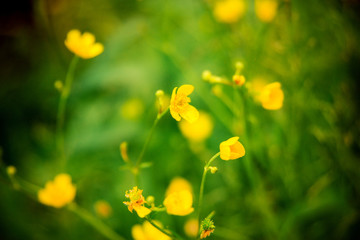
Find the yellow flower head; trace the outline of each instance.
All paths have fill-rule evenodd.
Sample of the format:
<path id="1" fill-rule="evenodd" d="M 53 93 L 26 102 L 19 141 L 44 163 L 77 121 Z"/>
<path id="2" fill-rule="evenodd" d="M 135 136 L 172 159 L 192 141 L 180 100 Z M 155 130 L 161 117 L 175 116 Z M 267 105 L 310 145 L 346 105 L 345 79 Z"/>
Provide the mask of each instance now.
<path id="1" fill-rule="evenodd" d="M 168 214 L 182 216 L 188 215 L 194 211 L 194 209 L 192 206 L 193 202 L 193 198 L 192 193 L 186 190 L 184 190 L 179 192 L 174 192 L 167 196 L 164 201 L 163 203 L 166 208 Z"/>
<path id="2" fill-rule="evenodd" d="M 179 127 L 183 135 L 190 140 L 196 142 L 201 142 L 208 138 L 211 134 L 214 126 L 212 119 L 210 115 L 204 112 L 200 112 L 198 120 L 193 123 L 190 123 L 186 121 L 183 121 L 179 122 Z"/>
<path id="3" fill-rule="evenodd" d="M 189 95 L 193 92 L 194 88 L 194 86 L 190 85 L 183 85 L 179 87 L 178 91 L 176 91 L 178 87 L 175 87 L 172 93 L 171 99 L 170 102 L 170 112 L 172 116 L 175 120 L 180 121 L 182 117 L 183 118 L 189 122 L 191 123 L 195 122 L 198 118 L 199 117 L 199 113 L 197 109 L 189 104 L 189 102 L 191 102 L 190 98 L 187 96 Z"/>
<path id="4" fill-rule="evenodd" d="M 108 202 L 107 202 L 103 200 L 100 200 L 96 202 L 94 206 L 96 214 L 99 216 L 103 218 L 107 218 L 111 215 L 112 211 L 112 209 Z"/>
<path id="5" fill-rule="evenodd" d="M 276 0 L 255 0 L 255 12 L 257 16 L 261 21 L 266 22 L 271 22 L 274 18 L 276 16 L 278 3 Z"/>
<path id="6" fill-rule="evenodd" d="M 232 23 L 236 22 L 244 15 L 246 7 L 245 5 L 245 1 L 243 0 L 222 0 L 217 2 L 214 9 L 214 13 L 215 17 L 219 22 L 228 23 Z"/>
<path id="7" fill-rule="evenodd" d="M 102 53 L 104 49 L 103 45 L 100 43 L 95 43 L 95 38 L 93 34 L 86 32 L 85 33 L 81 35 L 80 31 L 76 29 L 75 29 L 68 32 L 67 37 L 65 41 L 65 44 L 68 49 L 76 55 L 84 59 L 87 59 L 95 57 Z"/>
<path id="8" fill-rule="evenodd" d="M 165 197 L 175 192 L 178 192 L 186 190 L 187 191 L 191 193 L 192 193 L 192 187 L 190 183 L 185 179 L 180 177 L 175 177 L 170 183 L 166 191 Z"/>
<path id="9" fill-rule="evenodd" d="M 187 221 L 186 222 L 184 226 L 184 230 L 187 236 L 191 237 L 192 238 L 196 237 L 198 235 L 198 231 L 199 227 L 198 220 L 196 219 L 190 219 Z"/>
<path id="10" fill-rule="evenodd" d="M 76 187 L 72 184 L 71 179 L 71 177 L 67 174 L 60 174 L 55 177 L 54 181 L 48 181 L 45 186 L 46 187 L 38 191 L 38 199 L 40 203 L 57 208 L 60 208 L 71 202 L 72 202 L 75 197 L 76 191 Z"/>
<path id="11" fill-rule="evenodd" d="M 138 224 L 134 225 L 132 228 L 131 232 L 134 239 L 135 240 L 170 240 L 171 238 L 160 231 L 149 223 L 150 222 L 145 221 L 142 225 Z M 162 224 L 159 222 L 155 220 L 152 221 L 157 225 L 157 226 L 162 227 Z"/>
<path id="12" fill-rule="evenodd" d="M 267 84 L 262 90 L 259 96 L 259 100 L 264 108 L 268 110 L 277 110 L 283 107 L 284 94 L 281 88 L 281 84 L 279 82 L 275 82 L 273 83 Z"/>
<path id="13" fill-rule="evenodd" d="M 143 206 L 146 202 L 143 195 L 142 194 L 143 190 L 138 189 L 136 185 L 132 190 L 126 191 L 125 196 L 125 197 L 129 198 L 130 201 L 126 202 L 123 202 L 124 204 L 128 206 L 128 209 L 131 213 L 134 209 L 136 211 L 139 217 L 143 218 L 147 215 L 150 214 L 151 210 Z"/>
<path id="14" fill-rule="evenodd" d="M 245 154 L 245 150 L 243 145 L 238 141 L 239 137 L 233 137 L 225 141 L 220 144 L 220 158 L 224 160 L 233 160 L 244 156 Z"/>

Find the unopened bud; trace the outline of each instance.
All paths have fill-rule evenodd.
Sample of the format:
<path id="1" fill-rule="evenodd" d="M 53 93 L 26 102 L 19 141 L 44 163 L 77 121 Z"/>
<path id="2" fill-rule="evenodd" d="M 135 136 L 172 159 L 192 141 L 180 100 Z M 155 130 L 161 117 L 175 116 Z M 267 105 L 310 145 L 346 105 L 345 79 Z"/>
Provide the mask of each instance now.
<path id="1" fill-rule="evenodd" d="M 204 72 L 203 70 L 202 76 L 203 80 L 207 81 L 211 79 L 212 75 L 210 71 L 206 70 Z"/>
<path id="2" fill-rule="evenodd" d="M 63 87 L 63 82 L 59 80 L 58 80 L 54 82 L 54 86 L 58 91 L 62 91 Z"/>
<path id="3" fill-rule="evenodd" d="M 240 71 L 244 68 L 244 64 L 241 62 L 236 62 L 236 66 L 235 64 L 236 70 Z"/>
<path id="4" fill-rule="evenodd" d="M 242 75 L 235 74 L 233 77 L 233 81 L 234 81 L 236 85 L 241 86 L 245 83 L 245 77 Z"/>
<path id="5" fill-rule="evenodd" d="M 7 173 L 9 176 L 13 176 L 16 172 L 16 168 L 13 166 L 11 165 L 6 168 Z"/>
<path id="6" fill-rule="evenodd" d="M 124 161 L 124 162 L 128 163 L 129 162 L 129 158 L 127 153 L 127 149 L 128 143 L 125 141 L 121 143 L 120 146 L 120 152 L 122 157 Z"/>
<path id="7" fill-rule="evenodd" d="M 209 168 L 212 174 L 214 174 L 219 170 L 217 169 L 219 168 L 210 166 Z"/>
<path id="8" fill-rule="evenodd" d="M 149 205 L 153 204 L 155 200 L 154 196 L 151 196 L 151 195 L 147 197 L 146 200 L 147 204 Z"/>

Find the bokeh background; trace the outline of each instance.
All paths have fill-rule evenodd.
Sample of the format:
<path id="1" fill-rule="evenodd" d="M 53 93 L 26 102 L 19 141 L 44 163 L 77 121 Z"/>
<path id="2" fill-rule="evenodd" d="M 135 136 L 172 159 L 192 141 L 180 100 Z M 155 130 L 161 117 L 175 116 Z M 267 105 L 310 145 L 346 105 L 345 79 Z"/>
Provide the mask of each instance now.
<path id="1" fill-rule="evenodd" d="M 0 239 L 105 239 L 99 233 L 73 213 L 66 210 L 47 207 L 37 202 L 36 197 L 13 189 L 3 167 L 14 164 L 18 176 L 40 186 L 62 171 L 69 173 L 77 187 L 76 203 L 94 214 L 94 203 L 99 200 L 106 200 L 113 208 L 112 215 L 103 221 L 127 239 L 131 239 L 131 227 L 141 221 L 135 214 L 131 214 L 123 204 L 125 191 L 135 185 L 131 172 L 120 169 L 124 164 L 119 152 L 119 143 L 129 141 L 129 158 L 136 159 L 156 116 L 155 91 L 162 88 L 169 95 L 173 88 L 185 84 L 194 84 L 195 90 L 191 97 L 193 105 L 210 115 L 214 126 L 210 136 L 201 143 L 191 141 L 182 134 L 176 121 L 168 114 L 160 121 L 143 161 L 153 163 L 151 167 L 142 170 L 140 180 L 144 195 L 153 195 L 157 204 L 162 204 L 167 186 L 176 175 L 185 178 L 193 184 L 196 204 L 204 161 L 219 151 L 219 143 L 237 134 L 248 152 L 244 158 L 227 162 L 216 160 L 215 164 L 219 169 L 218 173 L 209 176 L 206 183 L 204 213 L 214 210 L 216 230 L 210 239 L 359 239 L 360 217 L 360 162 L 359 79 L 360 75 L 359 22 L 360 2 L 355 0 L 311 1 L 295 0 L 279 1 L 275 17 L 271 22 L 264 22 L 256 15 L 253 1 L 248 0 L 246 10 L 239 20 L 233 23 L 223 23 L 214 17 L 215 0 L 187 0 L 177 1 L 147 0 L 91 0 L 81 1 L 59 0 L 29 0 L 25 1 L 10 1 L 0 9 L 0 144 L 2 151 L 0 187 Z M 75 72 L 73 88 L 66 110 L 65 137 L 66 152 L 69 159 L 64 170 L 57 167 L 55 145 L 55 127 L 59 93 L 54 87 L 55 80 L 64 80 L 72 55 L 64 45 L 67 32 L 75 28 L 93 33 L 98 41 L 104 44 L 105 50 L 100 56 L 89 60 L 81 60 Z M 283 109 L 274 111 L 265 110 L 251 98 L 234 99 L 232 88 L 223 85 L 222 94 L 230 100 L 240 101 L 246 105 L 246 113 L 239 117 L 218 97 L 213 94 L 212 85 L 202 80 L 201 75 L 204 70 L 229 78 L 235 73 L 235 61 L 242 61 L 245 67 L 243 72 L 247 83 L 279 81 L 285 94 Z M 192 216 L 182 217 L 167 216 L 164 212 L 156 218 L 185 237 L 183 225 Z"/>

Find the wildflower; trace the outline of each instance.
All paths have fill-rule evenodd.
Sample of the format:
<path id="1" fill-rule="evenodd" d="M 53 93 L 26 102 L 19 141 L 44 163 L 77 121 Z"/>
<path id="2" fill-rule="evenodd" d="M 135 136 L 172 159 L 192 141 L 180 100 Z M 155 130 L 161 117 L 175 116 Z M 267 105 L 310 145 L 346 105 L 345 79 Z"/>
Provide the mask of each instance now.
<path id="1" fill-rule="evenodd" d="M 69 31 L 66 38 L 65 43 L 66 47 L 72 52 L 76 55 L 84 59 L 87 59 L 95 57 L 102 53 L 104 49 L 103 45 L 100 43 L 95 43 L 95 38 L 93 34 L 86 32 L 85 33 L 81 35 L 80 31 L 76 29 L 72 29 L 74 30 Z"/>
<path id="2" fill-rule="evenodd" d="M 220 144 L 220 158 L 224 160 L 233 160 L 244 156 L 245 154 L 245 150 L 243 145 L 238 141 L 239 137 L 233 137 L 225 141 Z"/>
<path id="3" fill-rule="evenodd" d="M 262 89 L 260 94 L 259 96 L 259 100 L 264 108 L 268 110 L 277 110 L 283 107 L 284 94 L 281 88 L 281 84 L 278 82 L 274 82 L 269 84 L 268 84 Z"/>
<path id="4" fill-rule="evenodd" d="M 218 168 L 217 167 L 209 166 L 210 171 L 213 175 L 214 174 L 218 171 Z"/>
<path id="5" fill-rule="evenodd" d="M 214 223 L 210 218 L 205 218 L 201 223 L 200 231 L 201 231 L 200 235 L 200 239 L 206 238 L 206 237 L 210 236 L 211 233 L 213 233 L 215 228 Z"/>
<path id="6" fill-rule="evenodd" d="M 45 186 L 46 187 L 38 191 L 38 198 L 40 203 L 57 208 L 60 208 L 71 202 L 72 202 L 75 197 L 76 191 L 76 187 L 72 184 L 71 179 L 71 177 L 67 174 L 62 173 L 64 174 L 60 174 L 55 177 L 54 181 L 48 181 Z"/>
<path id="7" fill-rule="evenodd" d="M 175 120 L 180 121 L 181 117 L 190 122 L 191 123 L 195 122 L 198 118 L 199 117 L 199 113 L 197 109 L 189 104 L 191 101 L 188 95 L 192 93 L 194 89 L 194 86 L 190 85 L 181 85 L 176 93 L 177 87 L 175 87 L 172 93 L 171 99 L 170 102 L 170 112 L 172 116 Z"/>
<path id="8" fill-rule="evenodd" d="M 192 187 L 190 183 L 185 179 L 180 177 L 175 177 L 170 183 L 166 191 L 165 197 L 166 196 L 167 196 L 171 194 L 171 193 L 183 191 L 185 190 L 191 193 L 192 193 Z"/>
<path id="9" fill-rule="evenodd" d="M 255 0 L 255 12 L 257 16 L 261 21 L 266 22 L 271 22 L 274 18 L 276 16 L 278 3 L 276 0 Z"/>
<path id="10" fill-rule="evenodd" d="M 136 185 L 132 190 L 126 191 L 125 196 L 125 197 L 129 198 L 130 201 L 128 202 L 123 202 L 124 204 L 128 206 L 128 209 L 131 213 L 134 209 L 136 211 L 139 217 L 143 218 L 147 215 L 150 214 L 151 210 L 143 206 L 146 202 L 143 195 L 142 194 L 143 190 L 138 189 Z"/>
<path id="11" fill-rule="evenodd" d="M 179 123 L 179 127 L 183 135 L 190 140 L 196 142 L 201 142 L 208 138 L 211 134 L 214 126 L 212 119 L 210 115 L 204 112 L 200 112 L 198 120 L 197 120 L 193 123 L 185 122 L 187 121 L 182 121 Z"/>
<path id="12" fill-rule="evenodd" d="M 12 165 L 8 166 L 6 169 L 7 173 L 9 176 L 13 176 L 16 172 L 16 167 L 15 167 Z"/>
<path id="13" fill-rule="evenodd" d="M 144 110 L 144 105 L 143 101 L 137 98 L 133 98 L 126 101 L 121 107 L 120 112 L 122 117 L 128 120 L 134 120 L 139 119 L 139 117 L 143 114 Z"/>
<path id="14" fill-rule="evenodd" d="M 134 225 L 132 228 L 131 233 L 134 240 L 170 240 L 171 238 L 165 234 L 163 233 L 148 222 L 146 220 L 142 225 L 138 224 Z M 155 220 L 152 221 L 157 225 L 157 226 L 162 227 L 162 224 L 159 222 Z"/>
<path id="15" fill-rule="evenodd" d="M 227 23 L 232 23 L 236 22 L 244 15 L 245 11 L 245 1 L 243 0 L 224 0 L 216 2 L 214 10 L 214 15 L 216 19 L 220 22 Z"/>
<path id="16" fill-rule="evenodd" d="M 129 158 L 127 153 L 127 149 L 128 143 L 124 141 L 124 143 L 123 141 L 120 145 L 120 153 L 124 161 L 124 162 L 128 163 L 129 162 Z"/>
<path id="17" fill-rule="evenodd" d="M 233 80 L 236 85 L 240 86 L 244 85 L 245 81 L 245 77 L 242 75 L 235 74 L 233 77 Z"/>
<path id="18" fill-rule="evenodd" d="M 111 215 L 112 211 L 112 209 L 108 202 L 107 202 L 103 200 L 98 200 L 94 205 L 95 211 L 97 215 L 103 218 L 107 218 Z"/>
<path id="19" fill-rule="evenodd" d="M 197 219 L 191 219 L 187 220 L 184 226 L 184 230 L 187 236 L 191 237 L 192 238 L 196 237 L 198 233 L 198 228 L 199 228 Z"/>
<path id="20" fill-rule="evenodd" d="M 194 211 L 194 209 L 192 206 L 193 202 L 193 198 L 192 193 L 186 190 L 184 190 L 179 192 L 174 192 L 168 195 L 165 199 L 163 203 L 166 208 L 168 214 L 182 216 L 188 215 Z"/>

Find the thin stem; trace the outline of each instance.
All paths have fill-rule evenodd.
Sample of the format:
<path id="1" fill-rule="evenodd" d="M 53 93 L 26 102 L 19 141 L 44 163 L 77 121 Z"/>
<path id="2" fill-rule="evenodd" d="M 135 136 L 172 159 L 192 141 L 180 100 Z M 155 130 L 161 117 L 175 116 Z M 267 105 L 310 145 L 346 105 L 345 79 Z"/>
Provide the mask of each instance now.
<path id="1" fill-rule="evenodd" d="M 86 210 L 80 207 L 74 203 L 68 205 L 68 209 L 76 214 L 85 221 L 89 223 L 91 225 L 100 233 L 104 236 L 111 240 L 125 240 L 125 239 L 110 228 L 101 221 L 95 217 Z"/>
<path id="2" fill-rule="evenodd" d="M 61 91 L 60 99 L 59 104 L 57 116 L 56 131 L 56 146 L 58 153 L 61 157 L 60 159 L 63 161 L 62 164 L 65 164 L 65 160 L 64 139 L 64 129 L 65 113 L 67 100 L 69 95 L 70 95 L 73 78 L 75 69 L 79 59 L 80 58 L 75 55 L 72 60 L 69 66 L 69 68 L 67 72 L 64 85 L 62 90 Z"/>
<path id="3" fill-rule="evenodd" d="M 168 236 L 172 239 L 183 239 L 180 237 L 176 234 L 172 232 L 172 234 L 166 231 L 151 220 L 150 218 L 146 217 L 145 216 L 145 220 L 149 222 L 150 224 L 163 233 Z M 174 236 L 175 235 L 177 236 Z"/>
<path id="4" fill-rule="evenodd" d="M 218 152 L 207 162 L 204 168 L 203 175 L 202 174 L 202 179 L 200 187 L 199 199 L 198 206 L 198 215 L 197 217 L 199 225 L 200 227 L 200 217 L 202 205 L 203 198 L 203 194 L 204 188 L 206 177 L 207 172 L 209 169 L 210 164 L 220 155 L 220 152 Z"/>

